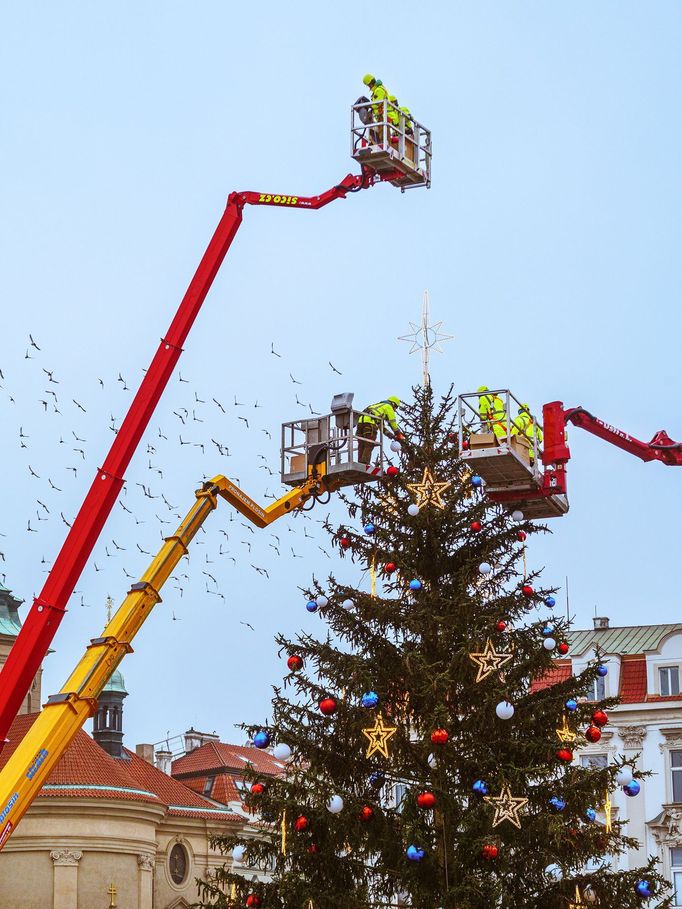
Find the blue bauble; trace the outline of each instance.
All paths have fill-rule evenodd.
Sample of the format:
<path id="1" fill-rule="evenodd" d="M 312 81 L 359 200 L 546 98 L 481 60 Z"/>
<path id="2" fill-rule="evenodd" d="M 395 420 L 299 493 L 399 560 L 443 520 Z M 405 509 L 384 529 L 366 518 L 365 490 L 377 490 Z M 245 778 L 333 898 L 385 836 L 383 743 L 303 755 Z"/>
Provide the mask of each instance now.
<path id="1" fill-rule="evenodd" d="M 316 612 L 318 608 L 317 603 L 313 600 L 309 600 L 306 605 L 306 608 L 308 612 L 312 613 Z"/>
<path id="2" fill-rule="evenodd" d="M 597 674 L 601 677 L 605 677 L 608 673 L 608 667 L 602 664 L 597 667 Z"/>
<path id="3" fill-rule="evenodd" d="M 544 599 L 545 605 L 549 608 L 554 608 L 556 604 L 556 600 L 553 596 L 549 595 Z"/>
<path id="4" fill-rule="evenodd" d="M 424 857 L 424 850 L 414 845 L 408 845 L 406 852 L 407 858 L 411 861 L 417 862 L 421 861 Z"/>
<path id="5" fill-rule="evenodd" d="M 647 899 L 651 897 L 653 892 L 649 881 L 644 879 L 637 882 L 635 887 L 636 891 L 641 898 Z"/>
<path id="6" fill-rule="evenodd" d="M 374 771 L 369 777 L 369 785 L 375 788 L 379 788 L 383 785 L 385 777 L 384 773 L 381 771 Z"/>
<path id="7" fill-rule="evenodd" d="M 555 811 L 560 812 L 564 810 L 566 806 L 565 800 L 559 797 L 555 796 L 549 799 L 549 804 Z"/>
<path id="8" fill-rule="evenodd" d="M 576 710 L 578 706 L 577 700 L 573 698 L 568 698 L 565 703 L 565 707 L 567 710 L 572 712 Z"/>
<path id="9" fill-rule="evenodd" d="M 542 630 L 542 634 L 545 636 L 550 636 L 554 633 L 555 629 L 555 628 L 551 623 L 547 623 Z"/>
<path id="10" fill-rule="evenodd" d="M 586 819 L 590 822 L 594 822 L 596 820 L 597 814 L 596 810 L 592 808 L 588 808 L 585 812 Z"/>
<path id="11" fill-rule="evenodd" d="M 253 738 L 253 743 L 256 748 L 262 749 L 266 749 L 270 744 L 271 739 L 269 733 L 264 730 L 260 730 Z"/>
<path id="12" fill-rule="evenodd" d="M 477 475 L 473 475 L 471 478 L 471 485 L 477 488 L 481 487 L 481 486 L 483 482 L 481 477 Z"/>
<path id="13" fill-rule="evenodd" d="M 417 579 L 412 579 L 409 583 L 410 589 L 414 591 L 418 591 L 422 589 L 422 582 Z"/>
<path id="14" fill-rule="evenodd" d="M 639 782 L 634 778 L 631 782 L 622 787 L 625 794 L 630 797 L 634 797 L 638 795 L 641 790 L 641 786 Z"/>
<path id="15" fill-rule="evenodd" d="M 473 783 L 472 787 L 472 791 L 478 795 L 483 796 L 487 796 L 489 791 L 487 783 L 483 780 L 479 779 Z"/>
<path id="16" fill-rule="evenodd" d="M 362 707 L 368 708 L 372 708 L 376 707 L 379 701 L 379 697 L 377 693 L 373 691 L 368 691 L 362 695 L 361 702 Z"/>
<path id="17" fill-rule="evenodd" d="M 374 534 L 375 530 L 375 526 L 371 523 L 366 523 L 368 524 L 364 525 L 364 530 L 365 534 L 370 535 Z"/>

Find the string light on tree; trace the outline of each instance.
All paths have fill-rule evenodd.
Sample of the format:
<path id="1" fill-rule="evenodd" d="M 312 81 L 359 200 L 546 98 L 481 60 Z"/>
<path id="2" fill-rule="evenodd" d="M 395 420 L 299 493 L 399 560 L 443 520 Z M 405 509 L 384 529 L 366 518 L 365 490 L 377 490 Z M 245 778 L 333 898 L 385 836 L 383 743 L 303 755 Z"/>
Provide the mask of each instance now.
<path id="1" fill-rule="evenodd" d="M 508 821 L 519 829 L 521 828 L 520 810 L 528 804 L 528 798 L 512 796 L 509 784 L 503 784 L 500 796 L 484 796 L 484 800 L 494 806 L 495 810 L 492 826 L 494 828 L 505 821 Z"/>
<path id="2" fill-rule="evenodd" d="M 468 654 L 469 659 L 477 665 L 478 669 L 476 679 L 477 683 L 483 681 L 496 672 L 513 658 L 513 653 L 509 652 L 497 651 L 492 642 L 489 638 L 482 652 Z"/>
<path id="3" fill-rule="evenodd" d="M 422 379 L 424 387 L 430 385 L 429 363 L 431 350 L 442 354 L 440 344 L 454 337 L 441 332 L 442 321 L 430 325 L 430 306 L 428 290 L 424 290 L 420 325 L 410 322 L 411 333 L 397 339 L 411 342 L 410 354 L 420 350 L 422 355 Z"/>
<path id="4" fill-rule="evenodd" d="M 367 759 L 377 753 L 381 754 L 384 758 L 388 759 L 389 755 L 388 750 L 388 740 L 397 732 L 397 727 L 392 727 L 384 725 L 383 719 L 381 714 L 379 714 L 373 727 L 363 728 L 362 732 L 369 742 L 366 753 Z"/>
<path id="5" fill-rule="evenodd" d="M 421 483 L 412 483 L 406 484 L 408 489 L 415 494 L 416 498 L 415 504 L 420 508 L 426 505 L 433 505 L 441 509 L 445 509 L 445 503 L 443 499 L 443 493 L 452 485 L 451 481 L 441 482 L 436 481 L 429 467 L 425 467 Z"/>

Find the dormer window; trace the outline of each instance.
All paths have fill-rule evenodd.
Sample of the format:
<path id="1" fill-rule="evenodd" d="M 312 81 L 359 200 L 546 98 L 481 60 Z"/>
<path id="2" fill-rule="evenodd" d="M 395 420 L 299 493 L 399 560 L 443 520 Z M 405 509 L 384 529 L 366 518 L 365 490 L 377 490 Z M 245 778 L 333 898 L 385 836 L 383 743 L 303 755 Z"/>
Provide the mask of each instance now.
<path id="1" fill-rule="evenodd" d="M 593 679 L 590 700 L 595 701 L 600 701 L 605 699 L 605 679 L 599 675 L 594 681 Z"/>
<path id="2" fill-rule="evenodd" d="M 661 696 L 672 696 L 680 694 L 679 677 L 679 666 L 659 667 L 659 683 Z"/>

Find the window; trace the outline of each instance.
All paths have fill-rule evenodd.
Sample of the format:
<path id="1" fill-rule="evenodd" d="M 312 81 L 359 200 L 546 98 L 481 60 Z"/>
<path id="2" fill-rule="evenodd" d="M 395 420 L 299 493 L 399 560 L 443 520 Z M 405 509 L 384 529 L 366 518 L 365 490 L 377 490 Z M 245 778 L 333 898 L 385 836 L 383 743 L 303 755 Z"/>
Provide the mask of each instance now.
<path id="1" fill-rule="evenodd" d="M 672 801 L 675 803 L 682 803 L 682 750 L 672 750 L 670 754 L 672 785 Z"/>
<path id="2" fill-rule="evenodd" d="M 172 881 L 177 885 L 182 885 L 185 881 L 188 875 L 189 863 L 189 857 L 186 849 L 182 844 L 176 843 L 172 848 L 169 857 L 169 870 Z"/>
<path id="3" fill-rule="evenodd" d="M 664 696 L 679 695 L 680 691 L 679 680 L 679 667 L 675 666 L 673 667 L 663 667 L 659 669 L 660 694 Z"/>
<path id="4" fill-rule="evenodd" d="M 203 791 L 203 795 L 210 796 L 213 788 L 215 777 L 207 777 L 204 784 Z"/>
<path id="5" fill-rule="evenodd" d="M 401 811 L 403 801 L 407 793 L 407 785 L 398 782 L 393 788 L 393 793 L 394 805 L 397 811 Z"/>
<path id="6" fill-rule="evenodd" d="M 593 680 L 590 700 L 595 701 L 600 701 L 605 699 L 605 678 L 601 677 L 598 677 Z"/>
<path id="7" fill-rule="evenodd" d="M 674 888 L 674 906 L 682 906 L 682 848 L 678 847 L 674 847 L 670 849 L 670 860 L 672 875 L 672 880 Z"/>
<path id="8" fill-rule="evenodd" d="M 583 754 L 580 758 L 581 766 L 590 769 L 599 769 L 607 767 L 608 763 L 608 756 L 604 753 L 599 753 L 595 754 Z"/>

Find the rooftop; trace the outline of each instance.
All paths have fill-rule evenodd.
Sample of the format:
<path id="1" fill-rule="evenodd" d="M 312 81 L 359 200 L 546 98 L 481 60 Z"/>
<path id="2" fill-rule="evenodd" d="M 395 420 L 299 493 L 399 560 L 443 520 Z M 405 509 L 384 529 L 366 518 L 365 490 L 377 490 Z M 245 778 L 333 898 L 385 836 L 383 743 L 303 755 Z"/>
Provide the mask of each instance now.
<path id="1" fill-rule="evenodd" d="M 666 637 L 675 633 L 682 633 L 682 623 L 670 624 L 613 627 L 601 629 L 587 629 L 574 631 L 569 634 L 569 641 L 572 655 L 580 656 L 598 647 L 606 654 L 635 655 L 658 651 Z"/>
<path id="2" fill-rule="evenodd" d="M 283 773 L 285 765 L 266 751 L 250 746 L 242 746 L 216 742 L 208 742 L 176 760 L 172 763 L 172 775 L 176 777 L 187 775 L 205 775 L 210 772 L 229 771 L 243 772 L 250 763 L 256 772 L 268 775 L 278 775 Z"/>

